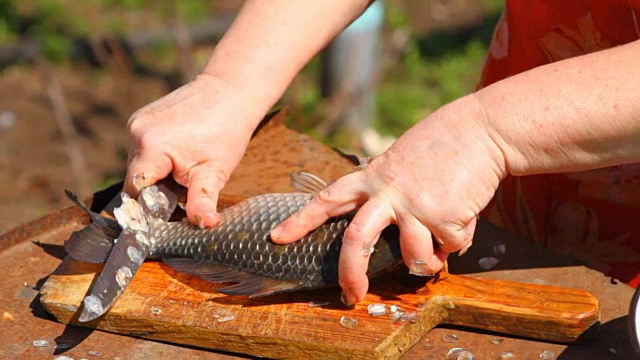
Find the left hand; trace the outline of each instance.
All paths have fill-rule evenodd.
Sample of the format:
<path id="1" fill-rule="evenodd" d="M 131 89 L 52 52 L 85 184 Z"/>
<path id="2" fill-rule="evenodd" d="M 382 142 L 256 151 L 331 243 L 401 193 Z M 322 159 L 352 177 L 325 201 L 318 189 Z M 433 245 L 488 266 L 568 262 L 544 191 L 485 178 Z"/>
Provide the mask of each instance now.
<path id="1" fill-rule="evenodd" d="M 362 300 L 368 289 L 367 269 L 369 258 L 363 250 L 375 244 L 384 228 L 396 223 L 400 230 L 400 244 L 404 262 L 415 275 L 429 275 L 441 270 L 449 253 L 458 251 L 470 244 L 475 230 L 476 216 L 488 204 L 499 184 L 506 174 L 506 167 L 501 149 L 497 144 L 477 99 L 470 95 L 442 108 L 407 131 L 383 154 L 375 159 L 363 170 L 346 175 L 320 192 L 303 208 L 271 232 L 273 242 L 284 244 L 294 242 L 324 223 L 328 219 L 360 208 L 344 233 L 339 264 L 339 282 L 349 303 L 354 304 Z"/>

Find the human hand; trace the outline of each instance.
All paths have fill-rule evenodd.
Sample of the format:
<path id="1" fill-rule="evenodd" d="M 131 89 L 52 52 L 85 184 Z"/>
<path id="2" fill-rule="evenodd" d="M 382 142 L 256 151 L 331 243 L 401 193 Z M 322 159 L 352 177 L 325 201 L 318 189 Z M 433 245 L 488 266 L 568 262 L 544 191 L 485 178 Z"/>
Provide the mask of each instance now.
<path id="1" fill-rule="evenodd" d="M 284 244 L 294 242 L 332 217 L 359 209 L 344 234 L 339 263 L 339 282 L 349 303 L 354 304 L 362 300 L 368 289 L 367 269 L 369 258 L 363 248 L 368 248 L 377 241 L 382 230 L 390 224 L 397 224 L 400 230 L 400 242 L 403 258 L 411 273 L 422 275 L 433 274 L 441 269 L 448 254 L 462 249 L 470 244 L 475 228 L 477 215 L 488 204 L 499 184 L 506 174 L 506 166 L 500 148 L 493 139 L 492 131 L 476 98 L 472 95 L 445 106 L 406 132 L 382 155 L 374 159 L 363 170 L 344 176 L 320 192 L 303 208 L 271 232 L 273 242 Z M 432 234 L 438 243 L 432 242 Z"/>
<path id="2" fill-rule="evenodd" d="M 214 227 L 220 219 L 216 211 L 218 195 L 243 156 L 253 131 L 268 109 L 253 108 L 246 103 L 251 103 L 251 98 L 229 83 L 203 72 L 192 82 L 135 112 L 128 123 L 130 142 L 128 166 L 124 191 L 135 197 L 143 187 L 148 186 L 172 173 L 178 183 L 188 188 L 186 208 L 187 215 L 191 223 Z"/>

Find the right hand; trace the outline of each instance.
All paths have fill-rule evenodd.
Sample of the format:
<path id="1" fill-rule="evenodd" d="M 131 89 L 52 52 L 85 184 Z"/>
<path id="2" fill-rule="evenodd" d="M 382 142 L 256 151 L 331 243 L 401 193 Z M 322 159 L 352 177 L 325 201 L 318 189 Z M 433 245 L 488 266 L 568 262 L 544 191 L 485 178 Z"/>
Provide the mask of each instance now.
<path id="1" fill-rule="evenodd" d="M 412 274 L 419 275 L 432 275 L 443 268 L 447 255 L 470 246 L 479 214 L 492 198 L 501 180 L 507 175 L 506 164 L 495 133 L 480 103 L 473 94 L 444 106 L 405 132 L 387 151 L 375 158 L 363 169 L 340 178 L 321 191 L 301 209 L 271 232 L 272 241 L 279 244 L 288 244 L 298 240 L 330 218 L 357 211 L 344 233 L 338 266 L 339 280 L 347 303 L 354 304 L 363 300 L 367 292 L 369 284 L 367 273 L 372 246 L 377 242 L 383 230 L 392 223 L 398 225 L 400 246 L 404 261 Z M 433 237 L 438 242 L 434 246 Z"/>
<path id="2" fill-rule="evenodd" d="M 186 208 L 187 216 L 192 223 L 214 226 L 220 221 L 216 209 L 219 193 L 242 158 L 252 133 L 268 109 L 255 109 L 248 105 L 251 101 L 250 97 L 229 83 L 204 72 L 191 82 L 135 112 L 128 122 L 130 140 L 128 166 L 124 189 L 130 196 L 136 196 L 143 187 L 151 185 L 172 173 L 178 183 L 188 188 Z"/>

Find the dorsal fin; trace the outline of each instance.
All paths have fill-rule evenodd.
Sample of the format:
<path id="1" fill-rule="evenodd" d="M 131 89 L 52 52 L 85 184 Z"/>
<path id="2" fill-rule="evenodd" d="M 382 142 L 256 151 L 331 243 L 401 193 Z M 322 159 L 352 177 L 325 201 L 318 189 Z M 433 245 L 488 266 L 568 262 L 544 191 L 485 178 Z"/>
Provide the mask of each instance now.
<path id="1" fill-rule="evenodd" d="M 183 273 L 197 276 L 209 282 L 222 283 L 236 283 L 236 284 L 216 290 L 222 293 L 229 295 L 247 295 L 251 298 L 255 297 L 268 295 L 280 292 L 293 290 L 301 286 L 293 282 L 274 279 L 227 267 L 223 265 L 204 262 L 186 258 L 166 258 L 161 260 L 176 270 Z"/>
<path id="2" fill-rule="evenodd" d="M 322 190 L 328 186 L 326 182 L 317 176 L 307 172 L 301 171 L 291 173 L 290 177 L 291 177 L 290 185 L 297 190 L 302 192 L 314 194 Z"/>

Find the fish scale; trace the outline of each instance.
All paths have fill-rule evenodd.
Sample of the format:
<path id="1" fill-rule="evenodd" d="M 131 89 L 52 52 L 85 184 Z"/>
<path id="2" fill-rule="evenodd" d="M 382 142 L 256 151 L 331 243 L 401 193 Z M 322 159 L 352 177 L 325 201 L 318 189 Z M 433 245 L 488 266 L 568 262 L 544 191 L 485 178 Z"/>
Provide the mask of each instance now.
<path id="1" fill-rule="evenodd" d="M 201 261 L 225 265 L 238 270 L 245 271 L 276 279 L 294 281 L 304 288 L 314 288 L 337 282 L 337 265 L 341 239 L 352 216 L 351 214 L 331 219 L 299 241 L 288 245 L 277 245 L 271 242 L 269 234 L 273 228 L 298 210 L 314 197 L 311 193 L 286 193 L 255 196 L 227 209 L 221 213 L 220 225 L 210 229 L 200 229 L 183 222 L 167 223 L 151 235 L 157 239 L 167 239 L 155 245 L 153 257 L 160 258 L 188 257 Z M 378 258 L 385 258 L 384 265 L 398 259 L 382 255 L 374 249 L 370 271 L 379 271 Z M 382 247 L 389 244 L 380 241 Z"/>
<path id="2" fill-rule="evenodd" d="M 269 234 L 274 227 L 306 204 L 314 195 L 304 193 L 291 193 L 287 194 L 270 194 L 255 196 L 222 212 L 219 226 L 208 229 L 200 229 L 183 222 L 166 223 L 151 234 L 153 238 L 159 239 L 154 248 L 154 257 L 161 258 L 188 257 L 205 262 L 215 263 L 277 279 L 295 281 L 306 287 L 317 287 L 338 280 L 336 271 L 323 271 L 323 266 L 337 268 L 339 248 L 337 242 L 342 236 L 351 217 L 341 217 L 332 219 L 297 242 L 287 245 L 277 245 L 271 242 Z"/>

